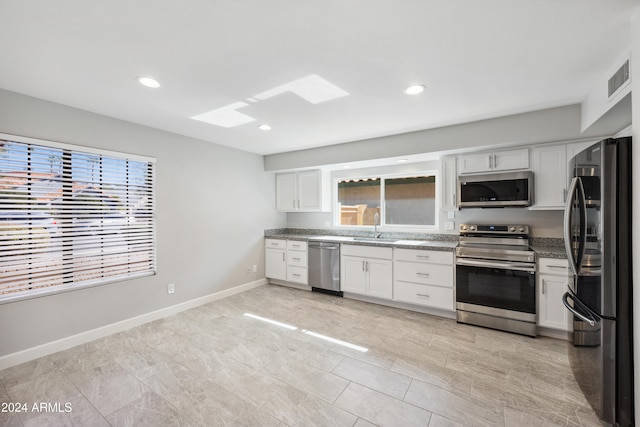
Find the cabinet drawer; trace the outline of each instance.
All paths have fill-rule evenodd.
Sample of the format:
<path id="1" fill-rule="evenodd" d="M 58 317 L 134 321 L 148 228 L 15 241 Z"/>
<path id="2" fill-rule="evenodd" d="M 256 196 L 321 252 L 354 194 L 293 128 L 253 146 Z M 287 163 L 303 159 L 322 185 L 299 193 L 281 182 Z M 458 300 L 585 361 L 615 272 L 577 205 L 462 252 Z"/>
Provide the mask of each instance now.
<path id="1" fill-rule="evenodd" d="M 454 310 L 454 297 L 452 288 L 444 288 L 435 286 L 423 285 L 395 281 L 394 286 L 394 300 L 413 304 L 432 307 L 449 310 Z"/>
<path id="2" fill-rule="evenodd" d="M 286 249 L 287 245 L 287 241 L 286 240 L 274 239 L 266 239 L 265 242 L 265 247 L 267 248 Z"/>
<path id="3" fill-rule="evenodd" d="M 394 259 L 400 261 L 410 261 L 425 262 L 439 264 L 453 265 L 453 251 L 433 251 L 425 250 L 405 249 L 397 248 L 394 253 Z"/>
<path id="4" fill-rule="evenodd" d="M 287 243 L 287 250 L 303 251 L 307 251 L 307 242 L 303 241 L 288 240 Z"/>
<path id="5" fill-rule="evenodd" d="M 538 258 L 538 272 L 541 274 L 549 274 L 566 276 L 570 274 L 568 260 L 564 259 L 548 258 Z"/>
<path id="6" fill-rule="evenodd" d="M 288 250 L 287 253 L 287 265 L 292 266 L 307 267 L 307 258 L 308 260 L 307 252 L 300 251 L 296 251 Z"/>
<path id="7" fill-rule="evenodd" d="M 394 272 L 396 280 L 415 283 L 453 287 L 453 266 L 408 262 L 396 262 Z"/>
<path id="8" fill-rule="evenodd" d="M 359 257 L 372 258 L 387 259 L 391 260 L 393 255 L 393 251 L 391 247 L 366 246 L 364 245 L 351 245 L 341 244 L 341 255 L 357 256 Z"/>
<path id="9" fill-rule="evenodd" d="M 307 268 L 302 267 L 288 266 L 287 269 L 287 281 L 296 283 L 307 284 L 308 282 L 308 277 Z"/>

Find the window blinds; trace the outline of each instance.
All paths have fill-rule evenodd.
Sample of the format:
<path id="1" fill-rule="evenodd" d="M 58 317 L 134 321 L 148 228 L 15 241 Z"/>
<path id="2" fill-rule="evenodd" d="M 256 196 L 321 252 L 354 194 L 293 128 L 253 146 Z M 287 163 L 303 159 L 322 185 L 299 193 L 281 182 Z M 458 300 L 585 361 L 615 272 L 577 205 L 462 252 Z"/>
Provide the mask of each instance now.
<path id="1" fill-rule="evenodd" d="M 155 270 L 154 160 L 121 154 L 85 150 L 65 145 L 2 135 L 0 142 L 0 302 L 45 293 L 153 274 Z"/>

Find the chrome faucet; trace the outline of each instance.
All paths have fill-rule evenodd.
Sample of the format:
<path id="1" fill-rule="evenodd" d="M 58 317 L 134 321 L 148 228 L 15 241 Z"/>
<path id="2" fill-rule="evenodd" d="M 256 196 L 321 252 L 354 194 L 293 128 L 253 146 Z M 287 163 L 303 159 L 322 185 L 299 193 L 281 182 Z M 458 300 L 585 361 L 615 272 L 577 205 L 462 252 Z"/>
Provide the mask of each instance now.
<path id="1" fill-rule="evenodd" d="M 380 220 L 379 213 L 376 212 L 374 216 L 374 237 L 375 239 L 379 238 L 381 234 L 378 230 L 378 226 L 380 225 Z"/>

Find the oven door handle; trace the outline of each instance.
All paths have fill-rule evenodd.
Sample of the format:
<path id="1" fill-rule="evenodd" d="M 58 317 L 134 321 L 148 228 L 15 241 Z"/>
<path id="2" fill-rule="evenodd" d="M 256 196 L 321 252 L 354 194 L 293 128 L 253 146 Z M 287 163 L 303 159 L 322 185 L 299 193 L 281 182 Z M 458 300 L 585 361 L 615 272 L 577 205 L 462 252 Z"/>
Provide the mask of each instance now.
<path id="1" fill-rule="evenodd" d="M 499 268 L 497 269 L 513 270 L 531 272 L 535 272 L 535 264 L 514 262 L 500 262 L 471 259 L 463 258 L 456 258 L 456 264 L 460 265 L 476 267 Z"/>

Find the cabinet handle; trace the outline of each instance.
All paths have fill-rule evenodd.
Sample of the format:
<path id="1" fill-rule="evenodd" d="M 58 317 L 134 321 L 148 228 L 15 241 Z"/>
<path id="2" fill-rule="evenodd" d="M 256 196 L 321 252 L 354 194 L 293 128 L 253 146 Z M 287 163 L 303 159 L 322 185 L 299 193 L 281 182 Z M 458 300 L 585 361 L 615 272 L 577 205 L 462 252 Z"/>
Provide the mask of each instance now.
<path id="1" fill-rule="evenodd" d="M 546 292 L 546 280 L 543 279 L 542 282 L 542 294 L 544 295 Z"/>
<path id="2" fill-rule="evenodd" d="M 430 295 L 426 294 L 418 293 L 416 293 L 416 296 L 427 297 L 425 298 L 430 298 Z"/>
<path id="3" fill-rule="evenodd" d="M 488 169 L 492 169 L 492 157 L 490 154 L 488 157 Z"/>
<path id="4" fill-rule="evenodd" d="M 284 252 L 283 252 L 282 256 L 283 254 L 283 262 L 286 261 L 286 257 L 285 259 L 286 256 Z"/>
<path id="5" fill-rule="evenodd" d="M 300 261 L 301 259 L 302 258 L 292 257 L 292 260 L 296 261 Z"/>
<path id="6" fill-rule="evenodd" d="M 429 275 L 429 273 L 426 273 L 416 272 L 416 275 L 421 276 L 423 276 L 428 277 Z"/>
<path id="7" fill-rule="evenodd" d="M 364 271 L 368 272 L 369 270 L 369 263 L 370 262 L 366 261 L 366 270 Z"/>
<path id="8" fill-rule="evenodd" d="M 416 258 L 428 259 L 431 257 L 428 255 L 416 255 Z"/>
<path id="9" fill-rule="evenodd" d="M 365 268 L 365 262 L 363 259 L 362 264 L 362 270 L 363 272 L 366 271 Z"/>
<path id="10" fill-rule="evenodd" d="M 498 164 L 497 163 L 497 155 L 493 155 L 493 167 L 494 169 L 497 168 Z"/>
<path id="11" fill-rule="evenodd" d="M 568 267 L 566 266 L 550 265 L 545 266 L 548 268 L 563 269 L 568 269 Z"/>
<path id="12" fill-rule="evenodd" d="M 567 200 L 567 189 L 565 188 L 561 191 L 563 191 L 563 194 L 562 199 L 565 204 Z"/>
<path id="13" fill-rule="evenodd" d="M 298 274 L 292 273 L 292 276 L 299 277 L 302 275 Z"/>

